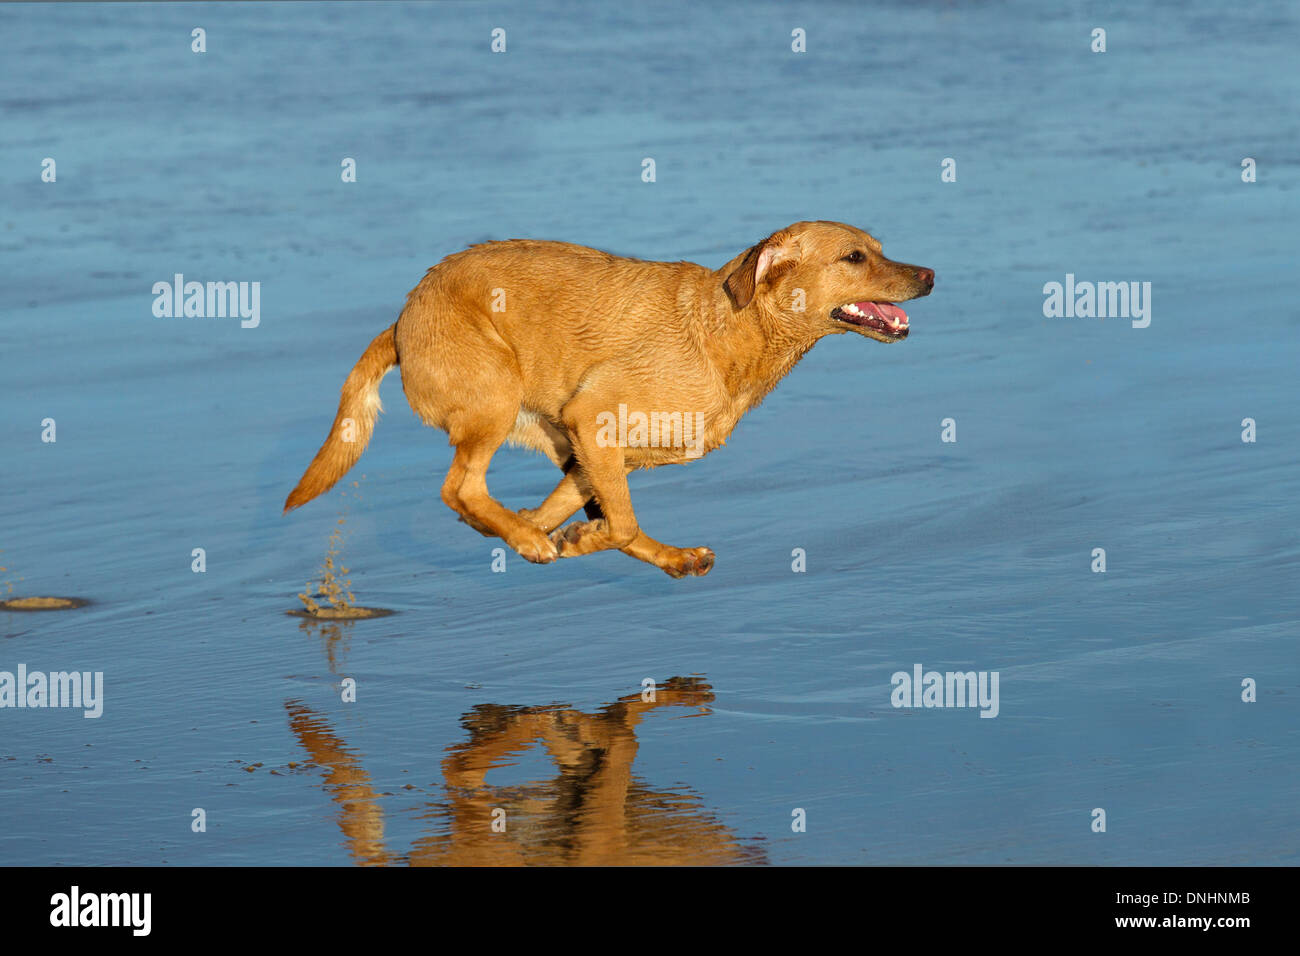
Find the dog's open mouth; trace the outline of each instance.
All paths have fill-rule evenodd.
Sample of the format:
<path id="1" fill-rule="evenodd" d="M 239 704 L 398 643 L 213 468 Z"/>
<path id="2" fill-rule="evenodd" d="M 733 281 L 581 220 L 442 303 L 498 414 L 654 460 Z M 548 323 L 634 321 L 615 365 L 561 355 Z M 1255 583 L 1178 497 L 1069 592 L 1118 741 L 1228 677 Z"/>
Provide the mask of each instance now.
<path id="1" fill-rule="evenodd" d="M 874 331 L 891 338 L 901 339 L 906 337 L 909 330 L 907 313 L 893 303 L 868 301 L 846 304 L 832 310 L 831 319 Z"/>

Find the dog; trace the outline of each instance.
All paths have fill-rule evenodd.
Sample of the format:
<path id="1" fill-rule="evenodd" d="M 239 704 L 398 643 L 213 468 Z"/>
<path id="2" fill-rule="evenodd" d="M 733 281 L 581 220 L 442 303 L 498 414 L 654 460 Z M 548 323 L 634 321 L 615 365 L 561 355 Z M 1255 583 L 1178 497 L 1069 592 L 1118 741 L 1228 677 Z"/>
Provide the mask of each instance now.
<path id="1" fill-rule="evenodd" d="M 477 705 L 459 720 L 469 738 L 448 748 L 441 766 L 445 788 L 435 787 L 421 817 L 429 832 L 417 837 L 405 853 L 394 843 L 382 793 L 348 739 L 329 725 L 328 719 L 297 699 L 285 702 L 290 729 L 323 777 L 323 789 L 339 804 L 337 823 L 354 862 L 361 865 L 463 866 L 550 865 L 762 865 L 770 862 L 761 843 L 739 838 L 688 788 L 654 789 L 636 771 L 639 726 L 645 717 L 663 707 L 687 707 L 696 715 L 709 714 L 714 690 L 697 677 L 674 677 L 658 685 L 651 701 L 639 690 L 590 712 L 557 704 L 534 706 Z M 524 783 L 504 785 L 489 779 L 490 771 L 526 752 L 548 758 L 554 769 Z M 509 831 L 484 825 L 503 811 L 509 814 Z"/>
<path id="2" fill-rule="evenodd" d="M 641 261 L 559 241 L 511 240 L 478 244 L 442 259 L 411 291 L 396 323 L 374 338 L 343 384 L 339 408 L 328 437 L 285 502 L 285 513 L 329 490 L 361 457 L 381 408 L 378 391 L 383 375 L 398 365 L 407 402 L 425 423 L 446 430 L 455 452 L 440 497 L 464 522 L 487 536 L 497 537 L 535 564 L 617 548 L 676 577 L 708 574 L 716 558 L 708 547 L 680 548 L 660 543 L 639 529 L 625 476 L 634 469 L 689 462 L 723 444 L 742 416 L 762 400 L 822 336 L 852 332 L 888 344 L 908 337 L 908 315 L 894 303 L 931 294 L 934 270 L 885 259 L 880 242 L 861 229 L 837 222 L 810 221 L 776 231 L 715 271 L 694 263 Z M 542 452 L 564 472 L 557 486 L 537 508 L 511 511 L 489 495 L 485 474 L 495 453 L 505 442 Z M 563 525 L 581 509 L 587 520 Z"/>

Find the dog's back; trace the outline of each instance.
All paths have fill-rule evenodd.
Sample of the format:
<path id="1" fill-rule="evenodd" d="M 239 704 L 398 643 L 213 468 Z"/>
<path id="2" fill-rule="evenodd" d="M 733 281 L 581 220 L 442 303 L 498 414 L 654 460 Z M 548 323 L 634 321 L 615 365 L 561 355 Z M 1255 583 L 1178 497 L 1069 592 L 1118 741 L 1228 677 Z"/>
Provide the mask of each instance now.
<path id="1" fill-rule="evenodd" d="M 513 240 L 481 244 L 444 258 L 412 291 L 395 330 L 405 386 L 422 392 L 422 378 L 432 391 L 453 383 L 433 367 L 464 369 L 479 363 L 497 364 L 507 350 L 523 386 L 522 403 L 526 408 L 555 417 L 595 366 L 606 366 L 673 391 L 684 382 L 694 389 L 696 403 L 708 369 L 692 319 L 701 311 L 695 300 L 714 286 L 712 271 L 694 263 L 640 261 L 565 242 L 534 240 Z"/>

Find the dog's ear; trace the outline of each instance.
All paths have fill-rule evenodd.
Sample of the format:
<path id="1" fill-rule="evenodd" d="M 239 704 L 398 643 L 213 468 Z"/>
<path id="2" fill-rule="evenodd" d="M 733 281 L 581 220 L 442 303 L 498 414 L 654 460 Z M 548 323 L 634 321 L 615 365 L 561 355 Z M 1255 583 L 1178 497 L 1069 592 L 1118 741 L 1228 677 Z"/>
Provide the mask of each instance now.
<path id="1" fill-rule="evenodd" d="M 730 273 L 724 281 L 725 287 L 736 309 L 743 309 L 749 305 L 762 282 L 776 277 L 794 266 L 798 254 L 793 239 L 785 230 L 774 234 L 747 250 L 736 267 Z"/>

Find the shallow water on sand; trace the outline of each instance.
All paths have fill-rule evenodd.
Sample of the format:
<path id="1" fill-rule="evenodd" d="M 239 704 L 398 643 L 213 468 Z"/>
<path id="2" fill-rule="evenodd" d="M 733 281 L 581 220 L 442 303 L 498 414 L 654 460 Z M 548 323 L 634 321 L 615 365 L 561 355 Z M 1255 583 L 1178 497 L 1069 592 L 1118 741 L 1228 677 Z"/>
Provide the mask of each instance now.
<path id="1" fill-rule="evenodd" d="M 718 9 L 575 6 L 560 14 L 485 5 L 10 6 L 0 10 L 6 92 L 0 98 L 3 479 L 0 593 L 88 597 L 86 608 L 0 615 L 0 669 L 103 671 L 103 711 L 0 709 L 0 863 L 187 864 L 530 862 L 1296 864 L 1300 751 L 1297 332 L 1294 17 L 1267 3 L 1130 6 L 1098 23 L 1023 3 L 972 7 L 911 3 L 793 13 L 782 3 Z M 655 537 L 718 552 L 711 575 L 678 582 L 619 553 L 532 567 L 512 553 L 494 574 L 492 548 L 437 500 L 451 450 L 408 412 L 396 374 L 381 389 L 387 411 L 350 486 L 283 518 L 280 505 L 328 430 L 343 377 L 427 267 L 471 242 L 516 236 L 566 239 L 626 254 L 717 265 L 789 221 L 822 217 L 870 227 L 894 257 L 936 269 L 936 294 L 911 305 L 911 337 L 893 348 L 849 336 L 826 339 L 708 459 L 632 477 L 639 522 Z M 151 286 L 174 276 L 261 282 L 261 321 L 154 318 Z M 999 712 L 891 707 L 891 675 L 925 669 L 1000 673 Z M 1043 318 L 1043 284 L 1079 280 L 1151 282 L 1152 321 Z M 289 618 L 342 516 L 342 555 L 357 602 L 397 612 L 379 620 L 327 623 Z M 556 478 L 546 460 L 507 450 L 492 462 L 492 491 L 515 509 L 539 502 Z M 1108 28 L 1108 53 L 1087 51 L 1092 27 Z M 487 52 L 495 25 L 508 28 L 508 53 Z M 866 49 L 871 69 L 846 69 L 845 52 Z M 793 27 L 808 31 L 808 53 L 788 52 Z M 339 182 L 343 156 L 358 159 L 357 183 Z M 190 53 L 192 27 L 207 29 L 208 53 Z M 958 160 L 958 182 L 939 182 L 942 158 Z M 38 180 L 45 156 L 57 159 L 57 183 Z M 1258 160 L 1258 183 L 1240 181 L 1245 156 Z M 1241 702 L 1243 678 L 1258 681 L 1258 703 Z M 942 419 L 955 418 L 958 442 L 940 442 Z M 1240 441 L 1245 417 L 1258 422 L 1258 442 Z"/>

